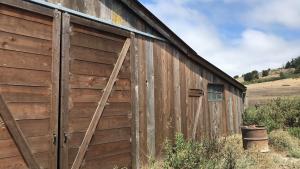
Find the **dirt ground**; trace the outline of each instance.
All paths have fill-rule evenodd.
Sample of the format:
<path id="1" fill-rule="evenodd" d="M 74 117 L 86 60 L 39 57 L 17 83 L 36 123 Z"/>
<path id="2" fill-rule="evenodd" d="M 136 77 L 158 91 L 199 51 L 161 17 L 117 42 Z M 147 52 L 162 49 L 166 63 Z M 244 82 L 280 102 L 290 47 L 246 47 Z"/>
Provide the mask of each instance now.
<path id="1" fill-rule="evenodd" d="M 298 79 L 285 79 L 276 81 L 247 85 L 246 104 L 246 106 L 253 106 L 257 104 L 264 104 L 270 100 L 274 98 L 281 97 L 291 97 L 300 96 L 300 78 L 296 78 Z"/>

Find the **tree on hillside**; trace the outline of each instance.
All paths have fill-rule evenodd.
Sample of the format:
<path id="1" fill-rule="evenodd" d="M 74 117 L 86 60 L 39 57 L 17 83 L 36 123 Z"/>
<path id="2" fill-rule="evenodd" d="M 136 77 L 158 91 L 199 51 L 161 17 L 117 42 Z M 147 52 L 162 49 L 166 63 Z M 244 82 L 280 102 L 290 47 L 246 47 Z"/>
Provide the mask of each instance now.
<path id="1" fill-rule="evenodd" d="M 257 79 L 259 79 L 259 72 L 256 70 L 255 70 L 251 72 L 252 75 L 254 80 Z"/>
<path id="2" fill-rule="evenodd" d="M 285 69 L 287 69 L 291 68 L 291 62 L 288 61 L 285 66 Z"/>
<path id="3" fill-rule="evenodd" d="M 245 81 L 251 81 L 257 79 L 259 79 L 259 74 L 257 70 L 254 70 L 254 71 L 244 74 L 244 76 L 243 76 Z"/>
<path id="4" fill-rule="evenodd" d="M 269 70 L 263 70 L 262 73 L 262 77 L 265 77 L 269 75 L 269 71 L 271 70 L 267 69 Z"/>
<path id="5" fill-rule="evenodd" d="M 233 77 L 235 78 L 233 79 L 238 79 L 239 77 L 239 75 L 237 75 Z"/>
<path id="6" fill-rule="evenodd" d="M 300 66 L 300 56 L 296 57 L 298 58 L 291 59 L 293 60 L 287 62 L 285 66 L 286 69 L 291 68 L 298 68 L 296 67 Z"/>

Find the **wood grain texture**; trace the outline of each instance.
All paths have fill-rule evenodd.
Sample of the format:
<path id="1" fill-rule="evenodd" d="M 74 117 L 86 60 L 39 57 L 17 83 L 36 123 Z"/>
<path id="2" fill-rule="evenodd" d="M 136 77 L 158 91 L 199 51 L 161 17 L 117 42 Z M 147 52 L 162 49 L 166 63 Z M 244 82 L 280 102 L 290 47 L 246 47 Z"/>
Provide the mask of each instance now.
<path id="1" fill-rule="evenodd" d="M 2 96 L 0 94 L 0 109 L 1 117 L 3 120 L 3 121 L 7 127 L 11 135 L 19 149 L 21 153 L 29 168 L 35 169 L 39 169 L 39 166 L 36 161 L 30 149 L 29 143 L 27 141 L 19 126 L 11 114 Z"/>
<path id="2" fill-rule="evenodd" d="M 155 113 L 154 94 L 154 70 L 153 51 L 153 41 L 148 41 L 145 49 L 146 51 L 146 60 L 147 64 L 146 77 L 146 82 L 147 90 L 146 88 L 147 94 L 147 111 L 146 109 L 147 117 L 147 146 L 150 158 L 155 158 Z"/>
<path id="3" fill-rule="evenodd" d="M 132 104 L 131 108 L 132 114 L 132 125 L 131 129 L 132 143 L 132 168 L 135 169 L 139 169 L 140 167 L 140 162 L 139 160 L 140 156 L 139 152 L 140 152 L 139 127 L 139 85 L 138 87 L 139 79 L 139 62 L 138 51 L 137 40 L 135 34 L 132 33 L 131 36 L 130 60 L 131 64 L 131 96 Z"/>
<path id="4" fill-rule="evenodd" d="M 60 95 L 60 127 L 60 138 L 60 150 L 59 148 L 61 158 L 60 161 L 60 165 L 59 163 L 60 168 L 68 168 L 68 141 L 65 134 L 68 130 L 69 110 L 69 83 L 70 61 L 70 46 L 71 48 L 70 41 L 70 15 L 66 13 L 62 13 L 62 40 L 61 45 L 62 49 L 61 53 L 61 75 L 60 86 L 61 90 Z"/>
<path id="5" fill-rule="evenodd" d="M 107 101 L 112 89 L 118 74 L 120 70 L 127 53 L 128 49 L 129 49 L 131 40 L 128 38 L 125 42 L 121 52 L 117 61 L 116 65 L 113 70 L 110 77 L 106 87 L 105 86 L 104 92 L 100 99 L 99 104 L 91 121 L 88 128 L 85 136 L 79 149 L 71 169 L 79 169 L 79 167 L 80 167 L 85 154 L 94 132 L 101 117 L 102 113 Z"/>

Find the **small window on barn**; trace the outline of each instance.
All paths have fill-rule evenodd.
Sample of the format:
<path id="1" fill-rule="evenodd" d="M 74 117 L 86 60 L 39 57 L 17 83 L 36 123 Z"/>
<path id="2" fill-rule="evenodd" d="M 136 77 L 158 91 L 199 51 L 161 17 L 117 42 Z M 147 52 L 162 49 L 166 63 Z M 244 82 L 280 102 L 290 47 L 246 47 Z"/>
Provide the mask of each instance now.
<path id="1" fill-rule="evenodd" d="M 208 87 L 208 101 L 223 101 L 224 86 L 223 85 L 215 84 L 209 84 Z"/>

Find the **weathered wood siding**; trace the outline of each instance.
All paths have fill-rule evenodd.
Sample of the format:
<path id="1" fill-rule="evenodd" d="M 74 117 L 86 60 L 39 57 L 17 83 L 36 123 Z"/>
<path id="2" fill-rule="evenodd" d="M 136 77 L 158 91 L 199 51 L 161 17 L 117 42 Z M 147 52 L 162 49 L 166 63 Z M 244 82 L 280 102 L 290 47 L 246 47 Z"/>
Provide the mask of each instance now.
<path id="1" fill-rule="evenodd" d="M 79 148 L 99 102 L 118 57 L 126 38 L 118 35 L 99 30 L 93 27 L 87 27 L 89 21 L 75 17 L 63 14 L 63 38 L 62 42 L 63 52 L 62 56 L 63 60 L 62 73 L 62 110 L 61 114 L 62 126 L 61 132 L 65 134 L 61 136 L 61 140 L 66 139 L 61 150 L 62 164 L 61 168 L 71 168 Z M 130 57 L 128 52 L 116 82 L 114 86 L 92 139 L 89 145 L 81 168 L 89 169 L 93 169 L 99 166 L 104 169 L 109 169 L 115 166 L 126 167 L 131 167 L 131 89 L 130 62 Z"/>
<path id="2" fill-rule="evenodd" d="M 54 136 L 57 132 L 57 126 L 58 102 L 57 98 L 58 94 L 59 52 L 59 32 L 60 14 L 56 13 L 55 18 L 51 17 L 55 15 L 50 10 L 50 16 L 45 16 L 38 14 L 0 4 L 0 93 L 21 130 L 29 144 L 29 148 L 38 164 L 42 168 L 55 168 L 56 160 L 56 152 Z M 0 116 L 0 169 L 24 169 L 28 168 L 19 150 L 11 136 L 4 122 Z"/>
<path id="3" fill-rule="evenodd" d="M 67 18 L 63 19 L 61 71 L 57 70 L 59 66 L 54 57 L 52 43 L 59 39 L 53 39 L 53 18 L 30 13 L 1 6 L 0 11 L 0 20 L 5 21 L 0 26 L 0 93 L 4 94 L 9 107 L 29 141 L 39 164 L 44 168 L 52 168 L 56 160 L 50 155 L 56 151 L 52 143 L 54 131 L 61 119 L 60 153 L 62 168 L 69 168 L 74 159 L 102 93 L 113 68 L 118 54 L 125 40 L 124 36 L 108 33 L 106 27 L 100 24 L 92 27 L 90 23 L 83 22 L 65 22 Z M 97 129 L 88 149 L 82 168 L 111 168 L 116 165 L 131 167 L 135 165 L 141 167 L 148 162 L 149 158 L 160 158 L 163 154 L 163 144 L 166 138 L 173 139 L 176 133 L 181 132 L 187 138 L 191 140 L 197 111 L 200 102 L 198 97 L 190 97 L 189 89 L 203 89 L 202 104 L 196 130 L 196 139 L 215 136 L 224 136 L 234 133 L 238 133 L 243 109 L 242 91 L 192 60 L 168 42 L 160 41 L 136 34 L 131 45 L 131 51 L 135 54 L 127 57 L 104 112 Z M 110 21 L 116 24 L 130 27 L 159 36 L 154 30 L 117 0 L 47 0 L 53 3 L 60 3 L 66 7 Z M 0 137 L 0 168 L 26 168 L 25 164 L 2 122 Z M 224 84 L 224 99 L 220 102 L 208 102 L 207 89 L 209 83 Z M 57 74 L 61 74 L 60 84 L 61 94 L 57 99 L 58 82 L 54 80 Z M 60 120 L 56 119 L 57 110 L 56 103 L 60 101 Z"/>
<path id="4" fill-rule="evenodd" d="M 196 134 L 196 139 L 200 139 L 208 136 L 225 136 L 230 134 L 239 132 L 239 127 L 241 123 L 241 116 L 243 109 L 242 91 L 222 79 L 195 62 L 191 60 L 174 47 L 168 43 L 141 36 L 136 36 L 136 47 L 139 66 L 135 69 L 138 71 L 138 108 L 139 112 L 137 121 L 139 130 L 138 137 L 138 148 L 141 166 L 146 163 L 150 158 L 162 156 L 162 145 L 166 138 L 172 139 L 177 132 L 182 132 L 188 138 L 192 138 L 193 123 L 199 102 L 199 98 L 193 97 L 189 97 L 188 93 L 189 89 L 202 89 L 204 92 L 203 102 Z M 48 2 L 59 3 L 66 7 L 107 20 L 115 24 L 129 27 L 159 36 L 156 32 L 132 11 L 120 2 L 116 0 L 48 0 Z M 207 95 L 207 87 L 209 83 L 216 83 L 224 85 L 224 102 L 209 102 Z"/>
<path id="5" fill-rule="evenodd" d="M 176 49 L 167 43 L 155 40 L 151 40 L 141 36 L 137 36 L 137 45 L 139 61 L 139 112 L 140 154 L 142 163 L 147 163 L 148 157 L 160 157 L 163 152 L 163 144 L 166 139 L 173 139 L 176 133 L 180 132 L 184 134 L 186 138 L 191 139 L 195 116 L 199 102 L 199 97 L 190 97 L 188 93 L 189 89 L 201 89 L 204 91 L 203 102 L 200 112 L 199 122 L 197 127 L 196 138 L 198 140 L 205 137 L 220 136 L 225 136 L 234 133 L 238 133 L 241 122 L 241 114 L 243 110 L 242 92 L 205 69 L 200 65 L 189 59 Z M 207 87 L 209 83 L 224 84 L 224 100 L 220 102 L 209 102 L 207 95 Z M 154 76 L 154 81 L 151 80 Z"/>

